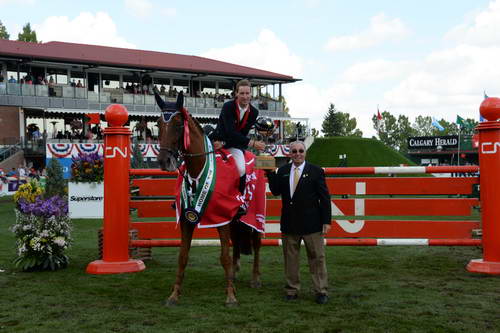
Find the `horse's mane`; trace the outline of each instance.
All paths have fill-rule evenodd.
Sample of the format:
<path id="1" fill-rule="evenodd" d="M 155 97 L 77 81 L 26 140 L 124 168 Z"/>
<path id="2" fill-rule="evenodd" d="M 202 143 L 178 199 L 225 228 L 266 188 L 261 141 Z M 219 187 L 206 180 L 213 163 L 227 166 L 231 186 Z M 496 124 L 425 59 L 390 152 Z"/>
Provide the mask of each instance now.
<path id="1" fill-rule="evenodd" d="M 192 119 L 197 128 L 200 130 L 203 135 L 205 135 L 205 133 L 201 125 L 197 119 L 193 117 L 193 116 L 189 113 L 188 112 L 190 119 Z"/>

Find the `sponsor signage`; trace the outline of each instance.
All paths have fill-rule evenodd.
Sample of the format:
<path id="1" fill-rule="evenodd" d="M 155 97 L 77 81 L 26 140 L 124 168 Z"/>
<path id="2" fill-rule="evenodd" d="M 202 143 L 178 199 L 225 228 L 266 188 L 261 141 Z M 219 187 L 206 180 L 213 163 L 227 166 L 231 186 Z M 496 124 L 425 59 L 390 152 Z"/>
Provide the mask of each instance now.
<path id="1" fill-rule="evenodd" d="M 407 139 L 408 147 L 410 149 L 436 149 L 439 145 L 443 148 L 457 148 L 459 140 L 457 136 L 433 136 L 431 137 L 411 137 Z"/>
<path id="2" fill-rule="evenodd" d="M 71 218 L 103 218 L 104 198 L 104 183 L 76 183 L 70 182 L 68 185 L 68 204 L 69 214 Z"/>

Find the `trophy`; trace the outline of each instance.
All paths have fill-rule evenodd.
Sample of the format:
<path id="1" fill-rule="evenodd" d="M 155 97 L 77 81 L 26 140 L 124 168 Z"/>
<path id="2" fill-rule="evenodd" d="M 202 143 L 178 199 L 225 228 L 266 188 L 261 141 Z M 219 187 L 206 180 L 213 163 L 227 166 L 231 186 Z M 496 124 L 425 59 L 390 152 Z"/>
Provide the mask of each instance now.
<path id="1" fill-rule="evenodd" d="M 273 133 L 274 129 L 274 125 L 273 121 L 269 118 L 263 117 L 259 117 L 256 122 L 255 127 L 258 132 L 257 137 L 266 143 L 266 147 L 264 152 L 257 152 L 255 164 L 255 169 L 272 170 L 276 169 L 276 162 L 274 157 L 269 154 L 268 147 L 268 142 L 269 138 Z"/>

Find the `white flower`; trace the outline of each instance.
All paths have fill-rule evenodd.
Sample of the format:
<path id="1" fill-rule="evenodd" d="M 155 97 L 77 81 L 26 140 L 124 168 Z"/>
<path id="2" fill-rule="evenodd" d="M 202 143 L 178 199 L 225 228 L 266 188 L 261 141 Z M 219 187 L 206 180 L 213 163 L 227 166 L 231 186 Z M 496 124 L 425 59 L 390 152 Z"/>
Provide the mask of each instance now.
<path id="1" fill-rule="evenodd" d="M 63 247 L 66 245 L 66 240 L 62 237 L 59 236 L 59 237 L 54 238 L 53 242 L 58 245 L 58 246 Z"/>

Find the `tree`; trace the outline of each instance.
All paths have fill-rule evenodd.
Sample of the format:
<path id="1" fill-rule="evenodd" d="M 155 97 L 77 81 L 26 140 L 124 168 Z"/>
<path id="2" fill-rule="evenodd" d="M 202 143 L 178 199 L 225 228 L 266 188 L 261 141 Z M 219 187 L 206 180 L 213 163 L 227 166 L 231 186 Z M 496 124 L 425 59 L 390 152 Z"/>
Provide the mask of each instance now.
<path id="1" fill-rule="evenodd" d="M 408 143 L 407 145 L 408 138 L 414 136 L 415 131 L 412 127 L 408 117 L 403 115 L 399 115 L 397 122 L 397 128 L 398 130 L 396 134 L 396 144 L 399 151 L 405 153 L 408 151 Z"/>
<path id="2" fill-rule="evenodd" d="M 340 136 L 341 130 L 341 123 L 339 115 L 339 112 L 335 109 L 335 105 L 331 103 L 330 104 L 330 105 L 327 113 L 322 124 L 322 129 L 321 129 L 325 137 Z"/>
<path id="3" fill-rule="evenodd" d="M 143 158 L 142 152 L 141 152 L 139 143 L 137 141 L 133 146 L 133 148 L 131 162 L 131 168 L 136 169 L 143 169 L 147 167 L 145 162 Z"/>
<path id="4" fill-rule="evenodd" d="M 373 116 L 372 119 L 374 126 L 378 133 L 379 139 L 382 142 L 386 145 L 396 149 L 399 147 L 398 138 L 397 140 L 398 131 L 398 127 L 397 120 L 389 111 L 384 111 L 381 113 L 382 119 L 378 120 L 376 115 Z"/>
<path id="5" fill-rule="evenodd" d="M 339 112 L 338 115 L 341 126 L 340 127 L 340 131 L 339 136 L 349 136 L 362 137 L 363 134 L 361 130 L 357 128 L 357 122 L 355 118 L 350 118 L 350 114 L 349 113 Z"/>
<path id="6" fill-rule="evenodd" d="M 39 42 L 37 40 L 36 32 L 35 31 L 31 29 L 30 23 L 28 22 L 23 28 L 22 32 L 18 34 L 18 41 L 31 42 L 35 43 Z"/>
<path id="7" fill-rule="evenodd" d="M 53 196 L 58 195 L 62 197 L 66 196 L 67 192 L 66 187 L 66 181 L 63 177 L 63 172 L 62 167 L 60 163 L 57 158 L 52 158 L 49 163 L 47 167 L 47 174 L 45 190 L 45 197 L 49 198 Z"/>
<path id="8" fill-rule="evenodd" d="M 10 37 L 10 36 L 7 32 L 6 28 L 3 24 L 1 20 L 0 23 L 0 39 L 9 39 Z"/>
<path id="9" fill-rule="evenodd" d="M 326 137 L 339 136 L 353 136 L 362 137 L 362 131 L 357 128 L 357 122 L 355 118 L 351 118 L 349 113 L 346 113 L 338 111 L 333 103 L 329 103 L 331 104 L 322 124 L 322 131 Z"/>

